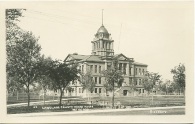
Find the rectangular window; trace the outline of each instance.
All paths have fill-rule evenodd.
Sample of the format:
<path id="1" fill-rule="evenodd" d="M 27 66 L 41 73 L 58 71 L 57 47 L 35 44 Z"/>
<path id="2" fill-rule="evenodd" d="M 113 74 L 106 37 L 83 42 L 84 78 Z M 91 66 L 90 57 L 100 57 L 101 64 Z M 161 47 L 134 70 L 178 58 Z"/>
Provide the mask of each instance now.
<path id="1" fill-rule="evenodd" d="M 97 77 L 95 77 L 95 82 L 97 85 Z"/>
<path id="2" fill-rule="evenodd" d="M 136 76 L 137 74 L 137 67 L 135 71 L 136 71 L 135 74 L 136 72 Z"/>
<path id="3" fill-rule="evenodd" d="M 95 65 L 95 73 L 97 73 L 97 65 Z"/>
<path id="4" fill-rule="evenodd" d="M 144 90 L 143 88 L 143 92 L 144 94 Z"/>
<path id="5" fill-rule="evenodd" d="M 129 75 L 131 75 L 131 72 L 132 68 L 130 66 L 129 71 Z"/>
<path id="6" fill-rule="evenodd" d="M 101 66 L 99 66 L 99 73 L 101 73 Z"/>
<path id="7" fill-rule="evenodd" d="M 139 89 L 139 95 L 141 93 L 141 89 Z"/>
<path id="8" fill-rule="evenodd" d="M 139 79 L 139 85 L 141 85 L 141 79 Z"/>
<path id="9" fill-rule="evenodd" d="M 139 75 L 141 75 L 141 69 L 139 67 Z"/>
<path id="10" fill-rule="evenodd" d="M 144 70 L 143 68 L 142 70 L 142 74 L 145 75 Z"/>
<path id="11" fill-rule="evenodd" d="M 93 65 L 90 65 L 90 71 L 93 72 Z"/>
<path id="12" fill-rule="evenodd" d="M 97 93 L 97 88 L 95 88 L 95 93 Z"/>
<path id="13" fill-rule="evenodd" d="M 101 84 L 101 77 L 99 77 L 99 84 Z"/>
<path id="14" fill-rule="evenodd" d="M 81 93 L 81 88 L 79 88 L 79 93 Z"/>
<path id="15" fill-rule="evenodd" d="M 136 85 L 138 85 L 138 78 L 136 81 Z"/>
<path id="16" fill-rule="evenodd" d="M 74 93 L 74 88 L 72 88 L 72 92 Z"/>
<path id="17" fill-rule="evenodd" d="M 101 88 L 99 88 L 99 93 L 101 93 Z"/>

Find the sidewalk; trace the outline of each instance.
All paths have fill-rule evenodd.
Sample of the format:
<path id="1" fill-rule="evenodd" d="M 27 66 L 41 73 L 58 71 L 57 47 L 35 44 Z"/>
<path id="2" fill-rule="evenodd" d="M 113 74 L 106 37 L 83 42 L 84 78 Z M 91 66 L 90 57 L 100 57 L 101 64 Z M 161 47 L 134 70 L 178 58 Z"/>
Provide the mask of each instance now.
<path id="1" fill-rule="evenodd" d="M 24 117 L 40 116 L 50 116 L 54 115 L 53 116 L 57 115 L 61 116 L 59 115 L 72 115 L 77 114 L 90 113 L 94 113 L 109 112 L 117 112 L 121 111 L 119 112 L 126 111 L 132 111 L 147 110 L 151 110 L 166 109 L 182 108 L 185 108 L 185 106 L 173 106 L 171 107 L 159 107 L 143 108 L 135 108 L 119 109 L 112 109 L 96 110 L 90 110 L 76 111 L 60 112 L 51 112 L 37 113 L 33 113 L 17 114 L 8 114 L 8 116 L 12 116 L 19 117 L 17 116 Z"/>
<path id="2" fill-rule="evenodd" d="M 15 104 L 11 104 L 7 105 L 7 107 L 11 107 L 22 106 L 27 106 L 28 103 L 19 103 Z M 39 101 L 35 102 L 30 102 L 30 105 L 39 105 L 44 103 L 44 101 Z M 62 101 L 72 100 L 79 99 L 77 98 L 71 98 L 67 99 L 62 99 Z M 48 100 L 50 101 L 45 101 L 45 103 L 53 102 L 57 102 L 60 100 Z"/>

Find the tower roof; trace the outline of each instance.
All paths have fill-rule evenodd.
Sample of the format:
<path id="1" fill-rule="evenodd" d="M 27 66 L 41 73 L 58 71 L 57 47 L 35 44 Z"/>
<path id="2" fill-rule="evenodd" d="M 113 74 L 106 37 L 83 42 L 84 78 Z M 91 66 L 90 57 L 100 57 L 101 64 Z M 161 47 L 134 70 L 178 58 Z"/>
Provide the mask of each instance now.
<path id="1" fill-rule="evenodd" d="M 97 33 L 109 34 L 106 28 L 102 25 L 98 30 Z"/>

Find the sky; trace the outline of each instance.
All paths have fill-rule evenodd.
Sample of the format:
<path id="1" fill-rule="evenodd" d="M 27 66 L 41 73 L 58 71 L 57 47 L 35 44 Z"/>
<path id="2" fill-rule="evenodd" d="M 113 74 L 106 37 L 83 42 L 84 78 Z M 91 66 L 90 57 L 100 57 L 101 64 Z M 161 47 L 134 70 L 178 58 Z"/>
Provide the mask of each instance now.
<path id="1" fill-rule="evenodd" d="M 104 9 L 103 19 L 103 23 L 105 27 L 111 35 L 111 36 L 114 41 L 114 48 L 115 54 L 122 53 L 126 56 L 132 58 L 137 62 L 143 63 L 148 65 L 148 71 L 153 72 L 158 72 L 164 80 L 167 79 L 172 80 L 172 76 L 170 70 L 181 63 L 187 64 L 193 60 L 193 6 L 192 2 L 183 2 L 179 1 L 175 2 L 137 2 L 133 1 L 123 2 L 106 2 L 101 1 L 97 2 L 48 2 L 37 4 L 33 4 L 30 6 L 24 6 L 27 10 L 23 13 L 24 17 L 21 17 L 18 25 L 25 30 L 32 31 L 35 36 L 40 38 L 38 41 L 42 48 L 41 53 L 51 57 L 54 59 L 59 59 L 64 60 L 68 54 L 76 53 L 84 55 L 90 55 L 92 50 L 92 46 L 91 42 L 102 23 L 102 9 Z"/>

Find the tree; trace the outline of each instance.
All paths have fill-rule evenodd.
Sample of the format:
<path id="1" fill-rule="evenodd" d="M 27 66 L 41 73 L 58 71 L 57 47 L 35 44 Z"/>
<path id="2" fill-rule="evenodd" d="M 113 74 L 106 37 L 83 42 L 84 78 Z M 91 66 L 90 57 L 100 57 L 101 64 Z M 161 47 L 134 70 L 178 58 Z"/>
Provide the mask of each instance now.
<path id="1" fill-rule="evenodd" d="M 16 24 L 17 21 L 19 21 L 19 17 L 22 17 L 22 13 L 23 9 L 6 9 L 6 14 L 5 12 L 6 16 L 6 44 L 7 60 L 7 67 L 12 60 L 13 59 L 12 54 L 13 52 L 14 54 L 14 51 L 13 46 L 14 48 L 16 43 L 15 41 L 19 38 L 21 33 L 22 33 L 23 30 L 19 28 Z M 10 77 L 10 76 L 7 71 L 6 74 L 7 72 L 6 78 L 7 76 L 7 89 L 8 93 L 9 93 L 13 94 L 16 90 L 17 91 L 21 90 L 22 86 L 20 84 L 19 85 L 15 79 L 17 77 Z"/>
<path id="2" fill-rule="evenodd" d="M 185 95 L 185 68 L 184 64 L 179 64 L 179 65 L 174 67 L 174 69 L 171 69 L 171 73 L 173 74 L 173 79 L 174 81 L 178 86 L 181 93 L 181 89 Z"/>
<path id="3" fill-rule="evenodd" d="M 41 46 L 38 43 L 38 38 L 37 38 L 30 32 L 22 31 L 18 39 L 15 39 L 15 44 L 7 47 L 6 49 L 7 51 L 7 61 L 6 70 L 8 77 L 13 77 L 14 80 L 18 83 L 20 83 L 20 85 L 25 86 L 27 95 L 28 95 L 28 107 L 30 104 L 30 85 L 33 85 L 38 76 L 39 69 L 37 66 L 38 60 L 39 62 Z"/>
<path id="4" fill-rule="evenodd" d="M 59 90 L 60 92 L 60 100 L 59 105 L 61 109 L 61 106 L 62 96 L 66 87 L 68 87 L 71 81 L 73 82 L 79 78 L 78 74 L 79 72 L 79 70 L 77 68 L 77 64 L 68 65 L 65 63 L 61 63 L 60 61 L 56 60 L 57 61 L 53 61 L 53 63 L 50 73 L 50 77 L 53 81 L 54 82 L 52 86 L 54 90 Z"/>
<path id="5" fill-rule="evenodd" d="M 103 70 L 103 74 L 105 78 L 105 82 L 104 87 L 105 87 L 107 91 L 112 91 L 113 94 L 112 99 L 112 108 L 114 108 L 114 96 L 115 86 L 119 88 L 122 86 L 122 82 L 124 81 L 123 75 L 122 77 L 123 73 L 118 69 L 118 62 L 117 60 L 113 60 L 112 65 L 112 67 L 104 71 Z"/>
<path id="6" fill-rule="evenodd" d="M 36 61 L 37 63 L 40 54 L 39 54 L 41 47 L 37 44 L 38 39 L 31 33 L 33 32 L 28 32 L 23 30 L 19 27 L 17 26 L 16 22 L 19 21 L 19 17 L 22 17 L 22 13 L 24 9 L 6 9 L 6 45 L 7 61 L 6 66 L 7 80 L 7 84 L 8 94 L 11 88 L 12 91 L 16 90 L 17 91 L 24 88 L 25 86 L 28 97 L 28 107 L 30 104 L 30 93 L 29 95 L 30 88 L 29 90 L 30 85 L 32 85 L 36 78 L 37 74 Z"/>
<path id="7" fill-rule="evenodd" d="M 90 71 L 86 72 L 88 73 L 83 74 L 82 73 L 80 78 L 81 86 L 84 88 L 82 89 L 87 91 L 85 92 L 89 91 L 88 96 L 88 101 L 89 99 L 89 93 L 92 93 L 94 91 L 95 83 L 93 79 L 92 75 Z"/>
<path id="8" fill-rule="evenodd" d="M 43 54 L 42 57 L 41 57 L 39 62 L 38 63 L 39 71 L 39 75 L 37 81 L 39 85 L 43 91 L 43 100 L 45 105 L 45 96 L 48 88 L 49 89 L 53 89 L 51 88 L 52 86 L 52 81 L 54 80 L 51 80 L 50 75 L 50 71 L 52 66 L 52 62 L 53 62 L 51 58 L 49 57 L 45 58 L 45 57 Z"/>
<path id="9" fill-rule="evenodd" d="M 130 78 L 129 79 L 129 83 L 130 91 L 134 91 L 132 92 L 137 91 L 135 79 L 134 77 Z"/>
<path id="10" fill-rule="evenodd" d="M 161 78 L 160 80 L 161 77 L 162 76 L 157 73 L 149 72 L 147 70 L 143 84 L 145 90 L 148 91 L 148 95 L 152 90 L 153 92 L 153 90 L 157 85 L 158 82 L 161 82 Z"/>
<path id="11" fill-rule="evenodd" d="M 22 16 L 22 11 L 27 9 L 6 9 L 5 13 L 6 11 L 6 21 L 10 21 L 8 22 L 15 21 L 19 21 L 18 18 Z"/>
<path id="12" fill-rule="evenodd" d="M 171 84 L 170 80 L 166 80 L 163 84 L 162 82 L 159 87 L 161 91 L 165 92 L 166 94 L 167 96 L 167 94 L 172 92 L 171 89 Z"/>

